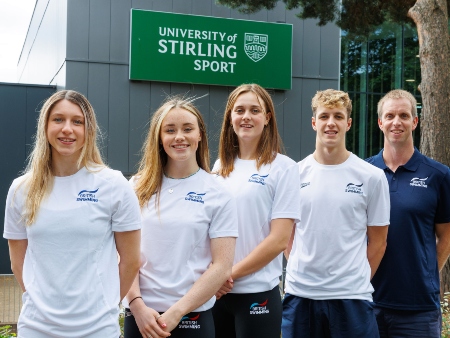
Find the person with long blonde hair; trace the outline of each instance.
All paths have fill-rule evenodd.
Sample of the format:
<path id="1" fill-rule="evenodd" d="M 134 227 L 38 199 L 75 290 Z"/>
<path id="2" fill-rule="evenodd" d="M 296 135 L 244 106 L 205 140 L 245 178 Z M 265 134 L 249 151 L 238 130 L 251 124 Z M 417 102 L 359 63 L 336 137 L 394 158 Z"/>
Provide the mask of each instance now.
<path id="1" fill-rule="evenodd" d="M 143 148 L 143 156 L 137 173 L 131 180 L 140 203 L 142 216 L 141 268 L 124 302 L 126 314 L 124 328 L 126 338 L 154 337 L 214 338 L 214 326 L 211 309 L 215 301 L 214 294 L 225 281 L 231 270 L 237 233 L 237 219 L 235 203 L 231 196 L 209 172 L 209 154 L 205 123 L 200 113 L 189 98 L 174 97 L 168 99 L 154 114 L 150 124 L 150 129 Z"/>
<path id="2" fill-rule="evenodd" d="M 241 338 L 254 337 L 279 338 L 281 329 L 281 299 L 279 289 L 279 278 L 282 273 L 282 253 L 287 246 L 294 224 L 299 218 L 299 180 L 294 161 L 281 153 L 282 145 L 277 128 L 274 104 L 268 92 L 257 84 L 245 84 L 238 87 L 229 95 L 223 120 L 219 146 L 219 157 L 212 171 L 217 172 L 219 180 L 224 182 L 229 190 L 237 201 L 239 236 L 237 240 L 234 264 L 230 276 L 217 293 L 218 300 L 213 309 L 213 313 L 217 338 Z"/>
<path id="3" fill-rule="evenodd" d="M 45 102 L 40 112 L 34 146 L 24 175 L 14 180 L 9 190 L 6 203 L 4 237 L 8 240 L 12 270 L 23 291 L 23 305 L 18 322 L 18 337 L 117 337 L 121 334 L 118 323 L 119 303 L 128 291 L 139 268 L 140 216 L 138 200 L 127 181 L 120 172 L 110 169 L 104 164 L 97 146 L 97 124 L 93 108 L 85 97 L 76 91 L 64 90 L 55 93 Z M 121 262 L 117 265 L 117 252 Z"/>

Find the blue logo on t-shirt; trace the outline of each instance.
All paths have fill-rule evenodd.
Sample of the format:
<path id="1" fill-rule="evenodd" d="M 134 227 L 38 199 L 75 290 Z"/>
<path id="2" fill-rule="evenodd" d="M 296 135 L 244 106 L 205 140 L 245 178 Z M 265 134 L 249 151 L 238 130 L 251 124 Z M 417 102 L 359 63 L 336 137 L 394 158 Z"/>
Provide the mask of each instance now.
<path id="1" fill-rule="evenodd" d="M 357 185 L 353 183 L 348 183 L 346 187 L 345 192 L 347 192 L 359 194 L 363 194 L 362 188 L 363 184 L 362 182 L 360 185 Z"/>
<path id="2" fill-rule="evenodd" d="M 204 204 L 202 197 L 207 194 L 205 193 L 200 193 L 198 194 L 194 192 L 190 192 L 186 195 L 185 200 L 189 201 L 196 202 Z"/>
<path id="3" fill-rule="evenodd" d="M 99 202 L 95 195 L 99 189 L 98 187 L 96 190 L 88 191 L 90 190 L 83 190 L 79 192 L 76 201 Z"/>
<path id="4" fill-rule="evenodd" d="M 265 184 L 264 180 L 270 175 L 268 174 L 264 176 L 258 174 L 254 174 L 249 178 L 248 182 L 257 183 L 262 185 L 266 185 Z"/>

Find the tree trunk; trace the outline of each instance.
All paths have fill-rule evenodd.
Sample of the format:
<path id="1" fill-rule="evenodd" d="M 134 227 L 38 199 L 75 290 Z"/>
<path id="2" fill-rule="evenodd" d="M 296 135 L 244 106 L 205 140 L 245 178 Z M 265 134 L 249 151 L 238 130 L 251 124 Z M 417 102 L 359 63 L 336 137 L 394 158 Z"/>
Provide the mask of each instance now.
<path id="1" fill-rule="evenodd" d="M 412 18 L 416 24 L 418 33 L 422 82 L 419 87 L 422 97 L 422 110 L 420 118 L 421 128 L 421 140 L 420 148 L 422 153 L 446 165 L 450 165 L 450 52 L 448 27 L 447 0 L 417 0 L 415 4 L 408 12 L 408 16 Z M 441 295 L 445 292 L 450 291 L 450 266 L 448 261 L 441 273 Z"/>

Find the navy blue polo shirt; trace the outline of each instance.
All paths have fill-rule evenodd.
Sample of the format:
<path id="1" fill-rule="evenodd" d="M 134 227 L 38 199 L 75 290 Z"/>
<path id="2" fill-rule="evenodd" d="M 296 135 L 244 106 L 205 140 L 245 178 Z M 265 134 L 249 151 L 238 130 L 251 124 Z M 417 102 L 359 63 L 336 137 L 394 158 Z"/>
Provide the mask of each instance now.
<path id="1" fill-rule="evenodd" d="M 377 306 L 394 309 L 405 310 L 435 310 L 439 308 L 440 287 L 437 260 L 435 230 L 435 223 L 450 223 L 450 172 L 448 167 L 423 155 L 415 148 L 414 154 L 405 165 L 398 167 L 395 173 L 386 166 L 382 156 L 383 150 L 378 154 L 365 160 L 384 171 L 389 182 L 391 209 L 386 252 L 375 275 L 371 281 L 374 288 L 373 299 Z"/>

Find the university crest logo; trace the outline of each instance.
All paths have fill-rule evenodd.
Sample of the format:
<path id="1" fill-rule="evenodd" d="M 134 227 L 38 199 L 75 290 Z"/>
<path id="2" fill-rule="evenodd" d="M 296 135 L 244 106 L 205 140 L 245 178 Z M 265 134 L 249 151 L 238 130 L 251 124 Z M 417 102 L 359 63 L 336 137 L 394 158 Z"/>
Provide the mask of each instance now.
<path id="1" fill-rule="evenodd" d="M 264 58 L 267 53 L 268 49 L 268 35 L 264 34 L 250 33 L 245 33 L 244 45 L 244 49 L 246 54 L 249 58 L 255 62 L 257 62 Z"/>

